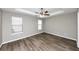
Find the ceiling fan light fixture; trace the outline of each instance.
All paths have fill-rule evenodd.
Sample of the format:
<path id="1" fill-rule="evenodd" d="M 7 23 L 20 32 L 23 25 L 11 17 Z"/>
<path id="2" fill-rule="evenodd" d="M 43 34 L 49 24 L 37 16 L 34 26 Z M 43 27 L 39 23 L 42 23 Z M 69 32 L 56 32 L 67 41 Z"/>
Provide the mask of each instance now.
<path id="1" fill-rule="evenodd" d="M 49 14 L 47 10 L 44 10 L 44 8 L 40 8 L 40 12 L 34 12 L 37 13 L 40 17 L 49 16 Z"/>

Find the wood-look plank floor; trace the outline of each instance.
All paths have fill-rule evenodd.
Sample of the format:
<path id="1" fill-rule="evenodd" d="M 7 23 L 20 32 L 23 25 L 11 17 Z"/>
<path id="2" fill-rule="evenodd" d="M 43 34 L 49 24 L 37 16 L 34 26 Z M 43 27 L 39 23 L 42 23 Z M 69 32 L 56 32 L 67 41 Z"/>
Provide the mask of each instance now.
<path id="1" fill-rule="evenodd" d="M 2 45 L 2 47 L 0 49 L 2 51 L 79 51 L 79 49 L 77 47 L 76 42 L 68 39 L 63 38 L 56 36 L 45 33 L 42 33 L 40 34 L 26 38 L 13 42 Z"/>

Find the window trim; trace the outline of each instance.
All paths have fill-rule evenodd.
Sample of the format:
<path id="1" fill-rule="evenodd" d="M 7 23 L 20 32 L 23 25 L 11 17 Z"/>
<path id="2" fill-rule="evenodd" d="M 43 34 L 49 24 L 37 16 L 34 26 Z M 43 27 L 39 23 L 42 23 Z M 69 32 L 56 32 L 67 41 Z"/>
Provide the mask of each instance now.
<path id="1" fill-rule="evenodd" d="M 11 31 L 12 35 L 14 35 L 18 34 L 23 33 L 23 18 L 22 21 L 22 25 L 21 23 L 22 27 L 22 31 L 18 32 L 13 32 L 13 28 L 12 28 L 14 25 L 12 23 L 12 17 L 20 18 L 21 18 L 23 17 L 13 16 L 12 15 L 11 20 Z M 15 26 L 16 26 L 17 25 L 15 25 Z"/>
<path id="2" fill-rule="evenodd" d="M 39 20 L 41 20 L 41 24 L 39 24 L 38 22 L 38 31 L 41 31 L 42 29 L 42 25 L 43 23 L 41 19 L 39 19 L 38 20 L 39 23 Z M 39 29 L 39 26 L 41 25 L 41 29 Z"/>

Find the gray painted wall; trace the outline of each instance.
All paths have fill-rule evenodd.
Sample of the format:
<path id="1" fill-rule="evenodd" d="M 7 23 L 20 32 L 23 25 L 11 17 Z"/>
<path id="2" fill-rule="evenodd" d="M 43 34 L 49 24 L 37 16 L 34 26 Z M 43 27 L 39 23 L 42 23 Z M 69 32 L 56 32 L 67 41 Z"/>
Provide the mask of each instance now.
<path id="1" fill-rule="evenodd" d="M 78 20 L 77 24 L 78 22 L 78 35 L 77 46 L 79 49 L 79 8 L 78 10 L 77 16 Z"/>
<path id="2" fill-rule="evenodd" d="M 44 31 L 48 33 L 56 35 L 67 38 L 74 40 L 77 40 L 77 13 L 75 11 L 74 13 L 64 14 L 56 16 L 54 16 L 45 20 L 44 25 Z"/>
<path id="3" fill-rule="evenodd" d="M 2 24 L 1 13 L 1 9 L 0 11 L 0 45 L 2 42 Z"/>
<path id="4" fill-rule="evenodd" d="M 3 23 L 3 27 L 2 25 L 3 29 L 2 27 L 3 31 L 2 35 L 3 41 L 1 42 L 5 43 L 11 41 L 17 40 L 18 39 L 23 38 L 37 34 L 42 32 L 43 31 L 38 31 L 38 26 L 37 28 L 38 24 L 37 26 L 38 22 L 38 18 L 37 18 L 33 16 L 24 15 L 18 14 L 7 12 L 3 12 L 3 18 L 2 16 L 3 20 L 2 19 Z M 22 17 L 23 19 L 23 33 L 21 33 L 13 35 L 11 31 L 11 17 L 13 16 Z"/>

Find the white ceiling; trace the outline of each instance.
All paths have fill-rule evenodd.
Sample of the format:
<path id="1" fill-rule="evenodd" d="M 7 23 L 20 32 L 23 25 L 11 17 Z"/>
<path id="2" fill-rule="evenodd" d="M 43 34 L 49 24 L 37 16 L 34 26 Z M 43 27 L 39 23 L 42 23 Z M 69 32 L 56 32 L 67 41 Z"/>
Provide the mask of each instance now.
<path id="1" fill-rule="evenodd" d="M 4 11 L 12 12 L 25 14 L 34 15 L 38 15 L 34 12 L 40 12 L 40 8 L 2 8 L 3 12 Z M 77 8 L 44 8 L 44 10 L 48 10 L 50 15 L 49 17 L 52 16 L 60 14 L 69 13 L 78 11 L 77 10 Z M 46 17 L 41 17 L 44 18 Z"/>
<path id="2" fill-rule="evenodd" d="M 72 12 L 76 11 L 76 8 L 44 8 L 44 10 L 48 10 L 50 14 L 51 13 L 58 11 L 63 10 L 66 12 Z M 40 8 L 25 8 L 27 9 L 23 8 L 26 10 L 33 12 L 39 12 L 40 10 Z"/>

